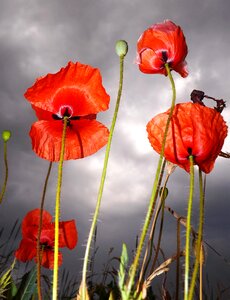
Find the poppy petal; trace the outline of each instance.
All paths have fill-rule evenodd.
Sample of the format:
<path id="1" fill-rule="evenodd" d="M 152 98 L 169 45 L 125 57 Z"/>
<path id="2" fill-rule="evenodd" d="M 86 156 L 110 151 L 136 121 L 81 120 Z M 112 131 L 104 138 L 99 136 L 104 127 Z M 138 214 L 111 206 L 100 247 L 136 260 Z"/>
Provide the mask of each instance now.
<path id="1" fill-rule="evenodd" d="M 186 77 L 188 73 L 186 66 L 187 64 L 185 60 L 188 51 L 185 39 L 183 32 L 180 27 L 175 24 L 170 20 L 166 20 L 165 22 L 156 24 L 152 26 L 143 32 L 138 41 L 137 46 L 137 57 L 136 62 L 139 66 L 140 71 L 151 74 L 158 73 L 168 75 L 164 66 L 166 62 L 169 64 L 170 69 L 174 70 L 179 73 L 182 77 Z"/>
<path id="2" fill-rule="evenodd" d="M 96 152 L 106 144 L 108 140 L 109 132 L 107 128 L 104 125 L 93 119 L 91 120 L 83 119 L 76 121 L 71 121 L 71 125 L 67 127 L 66 139 L 65 144 L 65 153 L 64 158 L 65 160 L 82 158 L 90 155 Z M 31 128 L 30 134 L 32 141 L 32 147 L 36 154 L 42 158 L 52 161 L 60 161 L 60 155 L 61 145 L 63 126 L 63 121 L 49 121 L 41 120 L 33 124 Z"/>
<path id="3" fill-rule="evenodd" d="M 203 106 L 197 103 L 180 103 L 175 106 L 167 135 L 164 153 L 165 158 L 171 162 L 183 168 L 188 172 L 190 171 L 190 164 L 188 159 L 190 155 L 193 155 L 195 164 L 197 164 L 203 172 L 210 173 L 214 166 L 214 163 L 220 152 L 227 134 L 227 127 L 225 122 L 219 112 L 211 108 Z M 169 109 L 167 112 L 155 116 L 147 125 L 148 138 L 154 150 L 160 153 L 161 151 L 165 128 L 169 113 Z"/>
<path id="4" fill-rule="evenodd" d="M 23 262 L 29 261 L 33 259 L 36 255 L 36 241 L 34 241 L 30 239 L 23 238 L 20 243 L 19 248 L 16 250 L 15 255 L 17 259 Z"/>
<path id="5" fill-rule="evenodd" d="M 22 222 L 22 233 L 23 237 L 31 237 L 32 239 L 33 235 L 36 239 L 39 224 L 40 216 L 40 209 L 34 209 L 27 213 Z M 43 227 L 47 225 L 51 224 L 52 219 L 52 215 L 48 212 L 44 210 L 43 209 L 42 219 Z"/>
<path id="6" fill-rule="evenodd" d="M 55 74 L 49 74 L 38 79 L 33 86 L 28 89 L 25 94 L 25 98 L 35 106 L 48 111 L 54 114 L 59 114 L 63 107 L 69 107 L 74 116 L 78 116 L 90 114 L 95 114 L 101 111 L 107 110 L 108 108 L 110 97 L 106 92 L 102 84 L 102 79 L 99 70 L 88 65 L 85 65 L 78 62 L 76 63 L 69 62 L 67 66 Z"/>
<path id="7" fill-rule="evenodd" d="M 54 267 L 54 251 L 52 250 L 44 250 L 42 254 L 42 258 L 41 263 L 42 266 L 49 269 L 53 269 Z M 62 263 L 62 254 L 60 251 L 58 254 L 58 265 L 59 267 Z M 36 262 L 36 257 L 35 260 Z"/>
<path id="8" fill-rule="evenodd" d="M 166 72 L 165 67 L 164 69 L 164 64 L 161 58 L 151 49 L 144 49 L 140 54 L 140 61 L 139 68 L 143 73 L 154 74 L 165 74 Z"/>
<path id="9" fill-rule="evenodd" d="M 60 235 L 59 236 L 59 247 L 69 247 L 67 248 L 72 249 L 76 246 L 78 239 L 78 235 L 74 219 L 69 221 L 67 221 L 59 222 Z"/>

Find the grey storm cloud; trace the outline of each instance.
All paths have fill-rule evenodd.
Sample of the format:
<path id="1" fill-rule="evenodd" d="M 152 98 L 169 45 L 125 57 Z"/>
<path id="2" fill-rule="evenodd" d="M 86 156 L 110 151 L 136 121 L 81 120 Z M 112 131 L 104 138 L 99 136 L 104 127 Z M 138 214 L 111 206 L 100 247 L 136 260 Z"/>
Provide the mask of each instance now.
<path id="1" fill-rule="evenodd" d="M 23 96 L 27 88 L 31 86 L 37 77 L 56 72 L 70 61 L 78 61 L 100 68 L 105 88 L 111 97 L 110 110 L 99 114 L 98 119 L 110 126 L 117 93 L 119 70 L 119 60 L 114 51 L 116 39 L 126 39 L 129 45 L 129 52 L 125 60 L 124 87 L 119 115 L 113 141 L 98 228 L 99 261 L 103 262 L 104 254 L 108 252 L 109 247 L 115 247 L 115 254 L 119 256 L 123 242 L 127 243 L 130 250 L 135 248 L 135 240 L 140 231 L 150 195 L 158 157 L 149 144 L 145 128 L 148 121 L 156 114 L 167 109 L 171 98 L 171 89 L 167 78 L 163 76 L 141 74 L 134 62 L 137 39 L 144 30 L 154 23 L 169 19 L 181 26 L 185 34 L 189 50 L 187 57 L 189 76 L 183 80 L 178 74 L 173 73 L 176 82 L 178 102 L 190 101 L 190 94 L 193 89 L 203 90 L 208 95 L 226 100 L 227 107 L 223 114 L 229 126 L 230 109 L 228 104 L 229 96 L 229 83 L 228 68 L 230 64 L 229 48 L 230 2 L 226 0 L 196 0 L 192 1 L 174 0 L 134 0 L 98 1 L 82 0 L 29 0 L 2 0 L 0 14 L 0 128 L 12 130 L 12 138 L 9 143 L 9 182 L 6 196 L 0 210 L 0 225 L 8 228 L 17 217 L 20 221 L 29 210 L 39 206 L 43 186 L 49 162 L 40 159 L 32 152 L 29 135 L 30 126 L 37 119 L 30 106 Z M 91 217 L 94 210 L 104 156 L 104 148 L 96 154 L 83 160 L 65 162 L 64 167 L 61 209 L 62 220 L 76 219 L 79 232 L 79 243 L 71 258 L 76 260 L 74 267 L 67 254 L 65 264 L 73 272 L 80 274 L 85 242 L 89 231 Z M 207 176 L 205 239 L 211 243 L 227 257 L 230 246 L 229 237 L 230 186 L 229 182 L 230 160 L 218 158 L 213 172 Z M 177 168 L 169 183 L 169 205 L 186 216 L 189 176 L 182 170 Z M 46 208 L 52 213 L 54 209 L 54 204 L 58 165 L 54 165 L 46 198 Z M 169 250 L 175 242 L 175 227 L 165 225 L 165 239 L 169 244 L 164 244 Z M 211 253 L 209 263 L 213 267 L 220 262 Z M 228 137 L 224 146 L 224 151 L 230 151 L 230 141 Z M 230 276 L 229 266 L 225 266 L 225 279 Z M 196 198 L 194 215 L 198 213 L 198 202 Z M 175 220 L 168 215 L 168 222 L 175 225 Z M 3 171 L 3 161 L 0 166 Z"/>

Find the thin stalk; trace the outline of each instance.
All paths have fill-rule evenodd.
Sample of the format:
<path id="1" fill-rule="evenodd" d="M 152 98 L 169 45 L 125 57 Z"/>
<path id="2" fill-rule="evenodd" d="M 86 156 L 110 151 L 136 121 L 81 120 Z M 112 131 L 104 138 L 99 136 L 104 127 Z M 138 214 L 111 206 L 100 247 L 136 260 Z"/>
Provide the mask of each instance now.
<path id="1" fill-rule="evenodd" d="M 40 207 L 39 223 L 37 241 L 37 255 L 36 253 L 37 259 L 37 283 L 38 299 L 41 300 L 42 300 L 41 281 L 41 264 L 40 245 L 40 241 L 42 226 L 42 218 L 44 206 L 45 197 L 47 188 L 48 181 L 50 174 L 52 166 L 52 162 L 49 163 L 48 171 L 46 177 L 44 186 L 43 191 Z"/>
<path id="2" fill-rule="evenodd" d="M 166 140 L 169 127 L 175 105 L 176 97 L 176 93 L 175 84 L 169 67 L 167 63 L 166 62 L 165 66 L 171 84 L 172 92 L 172 99 L 170 112 L 167 120 L 163 139 L 162 143 L 162 147 L 159 159 L 156 173 L 154 181 L 152 190 L 149 204 L 145 220 L 141 234 L 135 257 L 132 265 L 130 269 L 130 274 L 127 289 L 127 299 L 128 299 L 131 293 L 134 282 L 134 280 L 137 270 L 142 250 L 147 233 L 154 209 L 157 196 L 157 190 L 162 164 L 163 159 Z"/>
<path id="3" fill-rule="evenodd" d="M 202 275 L 203 271 L 202 273 L 203 269 L 203 259 L 201 254 L 200 257 L 200 264 L 199 271 L 200 279 L 199 294 L 199 300 L 202 300 L 203 298 L 202 289 L 203 291 L 203 273 Z M 202 247 L 201 250 L 202 251 L 203 251 Z"/>
<path id="4" fill-rule="evenodd" d="M 186 223 L 186 237 L 185 256 L 185 266 L 184 285 L 184 300 L 188 300 L 188 293 L 189 282 L 189 278 L 190 258 L 189 260 L 190 252 L 190 241 L 191 225 L 192 205 L 193 201 L 194 185 L 194 163 L 193 156 L 191 155 L 189 156 L 190 166 L 190 191 L 188 201 L 188 209 Z"/>
<path id="5" fill-rule="evenodd" d="M 179 300 L 179 296 L 180 278 L 180 257 L 181 249 L 180 251 L 181 245 L 181 240 L 180 236 L 181 232 L 181 218 L 180 216 L 177 220 L 177 253 L 176 270 L 176 287 L 175 300 Z"/>
<path id="6" fill-rule="evenodd" d="M 116 122 L 120 104 L 120 101 L 122 93 L 123 84 L 124 62 L 124 56 L 120 56 L 120 72 L 119 87 L 118 92 L 115 109 L 114 113 L 110 130 L 110 132 L 106 149 L 103 168 L 101 178 L 98 194 L 97 199 L 96 206 L 88 238 L 85 253 L 83 266 L 82 279 L 82 293 L 81 300 L 85 300 L 87 295 L 86 290 L 86 281 L 88 265 L 88 261 L 89 257 L 91 244 L 93 239 L 93 237 L 97 223 L 101 202 L 107 170 L 108 163 L 111 146 L 112 139 Z"/>
<path id="7" fill-rule="evenodd" d="M 155 222 L 154 229 L 153 229 L 155 232 L 156 223 L 161 209 L 162 212 L 161 217 L 160 230 L 158 238 L 157 247 L 156 247 L 154 259 L 149 273 L 152 274 L 150 273 L 154 272 L 155 266 L 157 261 L 160 248 L 161 239 L 163 230 L 164 216 L 164 209 L 166 197 L 165 198 L 164 192 L 166 188 L 169 178 L 171 174 L 167 174 L 167 176 L 165 180 L 165 183 L 163 187 L 160 199 L 161 203 L 159 210 L 159 212 L 157 212 L 157 214 Z M 153 240 L 154 235 L 154 233 L 152 238 Z M 153 244 L 153 241 L 152 242 Z"/>
<path id="8" fill-rule="evenodd" d="M 194 290 L 196 282 L 197 275 L 199 267 L 201 252 L 202 254 L 202 237 L 203 233 L 204 215 L 204 194 L 203 187 L 202 172 L 199 168 L 199 180 L 200 200 L 200 204 L 199 211 L 200 209 L 199 222 L 198 235 L 197 240 L 195 246 L 195 264 L 192 276 L 188 299 L 191 300 L 193 299 Z"/>
<path id="9" fill-rule="evenodd" d="M 60 198 L 61 192 L 62 178 L 63 166 L 64 158 L 65 146 L 66 134 L 68 119 L 68 117 L 64 117 L 63 121 L 64 123 L 62 136 L 61 149 L 60 158 L 58 168 L 58 178 L 56 191 L 55 212 L 55 233 L 54 254 L 54 259 L 53 280 L 53 287 L 52 300 L 56 300 L 57 299 L 58 291 L 58 263 L 59 243 L 59 227 L 60 207 Z"/>
<path id="10" fill-rule="evenodd" d="M 3 197 L 5 193 L 8 177 L 8 167 L 7 152 L 7 142 L 4 142 L 4 156 L 5 172 L 5 177 L 2 189 L 0 196 L 0 205 L 3 199 Z"/>
<path id="11" fill-rule="evenodd" d="M 168 179 L 167 178 L 165 184 L 164 182 L 164 187 L 162 190 L 154 218 L 152 224 L 148 241 L 148 245 L 147 246 L 142 264 L 142 265 L 138 281 L 138 288 L 136 289 L 140 290 L 141 289 L 141 285 L 143 281 L 143 279 L 147 271 L 152 255 L 154 234 L 155 232 L 156 222 L 159 215 L 160 210 L 162 205 L 162 199 L 164 190 L 167 184 Z M 161 172 L 159 179 L 157 191 L 156 195 L 158 195 L 158 193 L 161 183 L 165 167 L 166 161 L 165 159 L 164 159 L 162 167 Z"/>
<path id="12" fill-rule="evenodd" d="M 200 255 L 200 271 L 199 269 L 200 281 L 199 294 L 200 300 L 204 299 L 203 298 L 203 273 L 202 275 L 203 268 L 203 264 L 205 259 L 204 255 L 203 246 L 203 242 L 201 247 L 202 255 Z M 206 174 L 204 174 L 204 184 L 203 188 L 204 194 L 204 202 L 205 200 L 206 184 Z"/>

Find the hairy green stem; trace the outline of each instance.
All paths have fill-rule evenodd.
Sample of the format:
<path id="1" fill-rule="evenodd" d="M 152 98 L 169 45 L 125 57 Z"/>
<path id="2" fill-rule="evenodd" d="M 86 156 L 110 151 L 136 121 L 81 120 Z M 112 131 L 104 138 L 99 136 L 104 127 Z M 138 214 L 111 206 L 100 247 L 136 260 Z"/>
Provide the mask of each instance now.
<path id="1" fill-rule="evenodd" d="M 86 299 L 86 283 L 87 285 L 86 279 L 88 266 L 88 262 L 90 251 L 90 249 L 97 222 L 98 217 L 103 193 L 105 179 L 106 177 L 108 161 L 110 152 L 112 139 L 116 122 L 119 109 L 121 96 L 122 92 L 123 83 L 124 61 L 124 56 L 120 56 L 120 71 L 119 86 L 116 104 L 109 135 L 108 141 L 106 149 L 103 168 L 101 178 L 98 194 L 97 199 L 96 206 L 88 238 L 85 253 L 82 276 L 82 286 L 81 299 L 84 300 Z"/>
<path id="2" fill-rule="evenodd" d="M 199 207 L 200 211 L 199 218 L 199 222 L 198 235 L 195 246 L 195 264 L 192 276 L 191 283 L 189 290 L 189 294 L 188 299 L 191 300 L 193 299 L 194 290 L 199 267 L 200 260 L 200 256 L 202 251 L 202 237 L 203 233 L 204 215 L 204 194 L 203 187 L 202 172 L 199 168 L 199 182 L 200 198 Z"/>
<path id="3" fill-rule="evenodd" d="M 163 139 L 162 143 L 162 147 L 155 177 L 152 190 L 149 204 L 145 220 L 141 234 L 135 257 L 132 265 L 130 269 L 130 274 L 127 289 L 127 300 L 131 294 L 133 285 L 139 262 L 142 250 L 144 243 L 148 230 L 154 209 L 157 196 L 157 189 L 161 170 L 164 153 L 165 145 L 168 131 L 173 112 L 175 105 L 176 97 L 176 93 L 175 84 L 169 67 L 166 63 L 165 66 L 171 84 L 172 92 L 172 99 L 170 112 L 167 120 Z"/>
<path id="4" fill-rule="evenodd" d="M 55 212 L 55 233 L 54 254 L 54 260 L 53 281 L 53 287 L 52 300 L 56 300 L 58 296 L 58 263 L 59 243 L 59 227 L 60 207 L 60 199 L 61 191 L 62 179 L 63 165 L 65 149 L 66 132 L 67 128 L 68 121 L 68 117 L 64 117 L 63 123 L 64 121 L 63 131 L 62 135 L 61 148 L 60 158 L 58 168 L 58 178 L 56 191 Z"/>
<path id="5" fill-rule="evenodd" d="M 0 196 L 0 205 L 3 199 L 3 197 L 5 193 L 8 177 L 8 167 L 7 152 L 7 142 L 4 142 L 4 156 L 5 172 L 5 177 L 2 189 Z"/>
<path id="6" fill-rule="evenodd" d="M 194 163 L 193 156 L 191 155 L 189 156 L 190 168 L 190 189 L 188 201 L 188 207 L 186 225 L 186 237 L 185 256 L 185 266 L 184 285 L 184 300 L 188 300 L 188 293 L 189 282 L 189 278 L 190 258 L 189 260 L 190 252 L 190 241 L 191 225 L 192 205 L 193 201 L 194 183 Z"/>

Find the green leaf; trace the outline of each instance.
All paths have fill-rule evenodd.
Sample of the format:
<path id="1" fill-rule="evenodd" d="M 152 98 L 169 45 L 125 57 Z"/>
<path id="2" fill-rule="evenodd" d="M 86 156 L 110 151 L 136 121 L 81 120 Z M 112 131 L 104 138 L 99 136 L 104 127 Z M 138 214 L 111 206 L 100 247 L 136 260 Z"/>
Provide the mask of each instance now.
<path id="1" fill-rule="evenodd" d="M 17 293 L 14 299 L 29 300 L 30 300 L 33 294 L 35 293 L 36 289 L 36 267 L 34 267 L 30 272 L 26 273 L 23 277 Z"/>
<path id="2" fill-rule="evenodd" d="M 118 274 L 118 283 L 121 293 L 124 291 L 125 291 L 125 282 L 126 270 L 128 263 L 128 254 L 126 244 L 123 244 L 122 249 L 122 251 L 120 259 L 120 268 Z"/>

